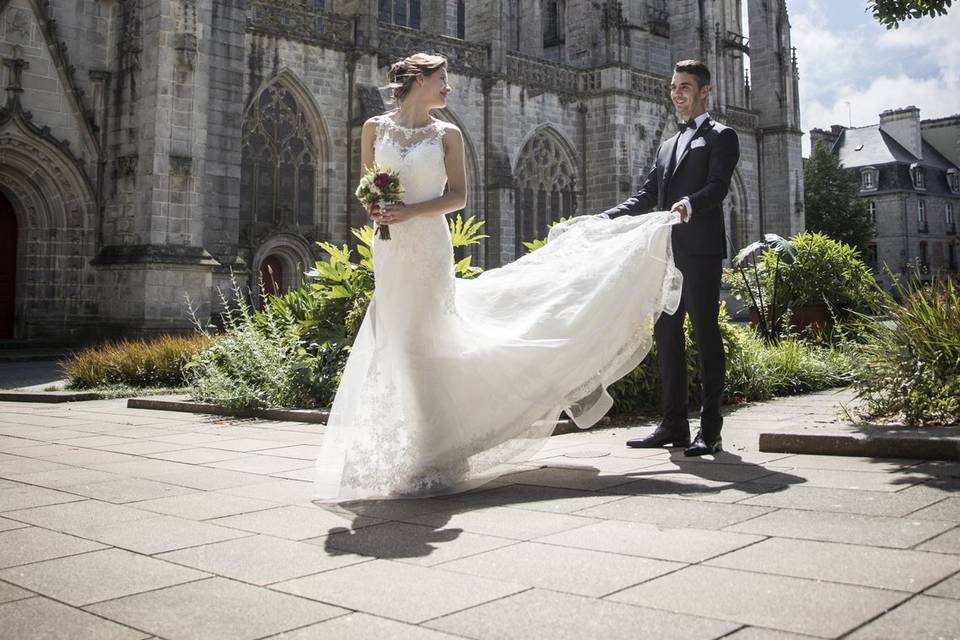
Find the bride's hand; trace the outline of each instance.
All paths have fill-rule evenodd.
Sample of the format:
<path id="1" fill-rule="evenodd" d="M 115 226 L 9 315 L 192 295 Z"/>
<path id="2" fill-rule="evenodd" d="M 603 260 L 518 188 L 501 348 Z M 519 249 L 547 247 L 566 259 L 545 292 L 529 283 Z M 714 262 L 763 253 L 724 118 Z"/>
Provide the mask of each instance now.
<path id="1" fill-rule="evenodd" d="M 377 221 L 383 224 L 392 225 L 402 223 L 416 216 L 414 211 L 409 207 L 401 203 L 395 204 L 386 204 L 379 214 Z"/>

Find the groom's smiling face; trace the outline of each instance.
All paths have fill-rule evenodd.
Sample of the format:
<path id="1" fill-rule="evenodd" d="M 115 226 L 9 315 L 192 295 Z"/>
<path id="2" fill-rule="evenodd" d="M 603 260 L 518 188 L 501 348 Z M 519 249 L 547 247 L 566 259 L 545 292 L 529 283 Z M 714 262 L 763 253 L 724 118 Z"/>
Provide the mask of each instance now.
<path id="1" fill-rule="evenodd" d="M 706 111 L 706 100 L 711 88 L 710 85 L 700 86 L 697 77 L 693 74 L 681 72 L 675 72 L 672 77 L 671 84 L 671 99 L 675 107 L 684 120 L 696 117 Z"/>

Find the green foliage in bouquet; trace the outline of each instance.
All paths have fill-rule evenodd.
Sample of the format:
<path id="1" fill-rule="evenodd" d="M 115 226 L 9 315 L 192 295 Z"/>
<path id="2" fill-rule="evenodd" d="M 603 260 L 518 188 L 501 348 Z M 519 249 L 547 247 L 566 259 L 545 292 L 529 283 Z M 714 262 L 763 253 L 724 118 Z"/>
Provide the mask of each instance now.
<path id="1" fill-rule="evenodd" d="M 896 297 L 880 290 L 875 311 L 884 315 L 884 321 L 861 315 L 865 342 L 860 351 L 853 382 L 860 404 L 859 410 L 863 418 L 900 420 L 909 425 L 954 425 L 960 423 L 960 289 L 952 280 L 938 281 L 926 284 L 916 280 L 906 285 L 897 284 Z"/>

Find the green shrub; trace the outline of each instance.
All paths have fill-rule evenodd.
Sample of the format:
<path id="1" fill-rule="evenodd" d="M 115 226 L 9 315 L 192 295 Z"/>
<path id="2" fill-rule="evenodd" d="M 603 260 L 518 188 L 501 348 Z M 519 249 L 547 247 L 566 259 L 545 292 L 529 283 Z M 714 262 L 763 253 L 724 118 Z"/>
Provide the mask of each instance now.
<path id="1" fill-rule="evenodd" d="M 758 264 L 759 295 L 769 305 L 778 271 L 777 296 L 778 312 L 792 310 L 802 305 L 827 304 L 835 320 L 845 321 L 850 318 L 850 312 L 867 309 L 873 301 L 875 281 L 871 272 L 861 258 L 859 250 L 820 233 L 803 232 L 791 238 L 793 261 L 781 260 L 778 266 L 778 254 L 771 248 L 761 254 Z M 722 280 L 731 287 L 731 293 L 739 300 L 751 304 L 750 293 L 741 276 L 733 270 L 726 269 Z M 758 292 L 754 290 L 754 297 L 758 298 Z"/>
<path id="2" fill-rule="evenodd" d="M 729 322 L 725 307 L 720 308 L 720 325 L 726 359 L 725 402 L 759 401 L 778 396 L 800 394 L 849 384 L 854 355 L 849 347 L 820 346 L 788 336 L 776 343 L 766 343 L 750 328 L 733 326 Z M 655 345 L 641 364 L 625 377 L 610 387 L 609 391 L 615 402 L 614 411 L 620 414 L 631 414 L 658 410 L 661 390 Z M 699 357 L 690 322 L 688 317 L 685 322 L 688 392 L 691 407 L 698 406 L 700 387 Z"/>
<path id="3" fill-rule="evenodd" d="M 357 241 L 355 252 L 346 245 L 338 246 L 325 242 L 317 243 L 326 254 L 307 274 L 307 282 L 301 287 L 268 299 L 262 311 L 254 311 L 242 300 L 226 318 L 226 333 L 192 364 L 194 393 L 198 399 L 236 407 L 280 406 L 289 407 L 329 406 L 332 402 L 351 348 L 374 292 L 373 229 L 366 226 L 351 230 Z M 486 237 L 479 232 L 484 222 L 458 216 L 448 222 L 454 249 L 476 244 Z M 471 264 L 472 258 L 468 256 L 455 263 L 455 274 L 462 278 L 473 278 L 483 270 Z M 234 299 L 243 300 L 242 292 L 235 286 Z"/>
<path id="4" fill-rule="evenodd" d="M 862 323 L 865 339 L 855 371 L 854 384 L 861 407 L 862 416 L 867 419 L 888 418 L 903 420 L 907 425 L 954 424 L 960 423 L 960 290 L 952 280 L 931 282 L 928 286 L 918 281 L 905 286 L 897 284 L 899 301 L 889 294 L 880 292 L 879 309 L 888 319 L 879 321 L 864 317 Z"/>
<path id="5" fill-rule="evenodd" d="M 225 331 L 221 336 L 211 336 L 211 346 L 196 355 L 186 367 L 193 399 L 233 408 L 288 407 L 311 408 L 317 406 L 317 363 L 302 346 L 291 317 L 268 306 L 260 313 L 252 309 L 239 286 L 234 282 L 233 299 L 228 301 L 222 296 L 226 311 L 223 315 Z"/>
<path id="6" fill-rule="evenodd" d="M 81 389 L 123 385 L 135 388 L 176 388 L 186 385 L 184 368 L 191 358 L 209 345 L 209 338 L 202 335 L 162 336 L 150 339 L 132 340 L 122 340 L 84 349 L 68 357 L 61 366 L 68 378 L 70 387 Z"/>

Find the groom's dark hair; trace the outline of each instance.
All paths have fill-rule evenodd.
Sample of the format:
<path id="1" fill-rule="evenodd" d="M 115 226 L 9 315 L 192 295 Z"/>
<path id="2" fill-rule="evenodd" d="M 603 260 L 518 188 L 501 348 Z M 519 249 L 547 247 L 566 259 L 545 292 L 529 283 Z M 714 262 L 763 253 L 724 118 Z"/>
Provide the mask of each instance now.
<path id="1" fill-rule="evenodd" d="M 699 60 L 688 59 L 677 62 L 674 68 L 674 73 L 685 73 L 693 75 L 697 78 L 699 87 L 711 84 L 711 74 L 706 64 Z"/>

